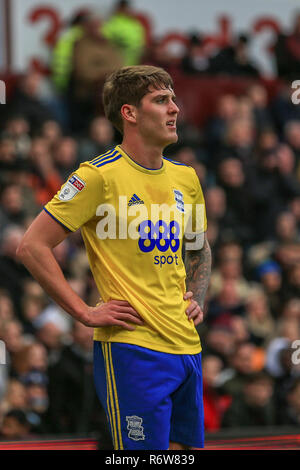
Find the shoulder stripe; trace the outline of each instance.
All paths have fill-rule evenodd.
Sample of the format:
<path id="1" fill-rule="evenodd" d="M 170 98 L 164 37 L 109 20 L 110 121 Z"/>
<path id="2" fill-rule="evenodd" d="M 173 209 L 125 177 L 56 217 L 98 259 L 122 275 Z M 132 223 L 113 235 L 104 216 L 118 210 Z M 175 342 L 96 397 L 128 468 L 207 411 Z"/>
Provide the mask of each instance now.
<path id="1" fill-rule="evenodd" d="M 191 166 L 178 162 L 177 162 L 165 157 L 163 157 L 163 159 L 168 161 L 176 165 L 184 166 L 189 167 Z"/>
<path id="2" fill-rule="evenodd" d="M 93 163 L 94 161 L 104 157 L 107 155 L 108 155 L 114 151 L 114 149 L 112 149 L 108 151 L 103 154 L 99 155 L 93 159 L 89 161 L 89 163 Z"/>
<path id="3" fill-rule="evenodd" d="M 89 163 L 93 164 L 96 163 L 104 158 L 109 157 L 116 153 L 115 149 L 113 149 L 109 151 L 99 156 L 98 156 L 89 162 Z"/>
<path id="4" fill-rule="evenodd" d="M 102 162 L 103 161 L 107 160 L 113 157 L 119 153 L 116 151 L 113 152 L 105 157 L 101 158 L 100 158 L 92 163 L 92 164 L 96 166 L 97 164 Z"/>
<path id="5" fill-rule="evenodd" d="M 112 162 L 117 160 L 121 158 L 121 155 L 118 154 L 117 156 L 109 160 L 101 162 L 97 164 L 95 164 L 96 167 L 100 167 Z"/>

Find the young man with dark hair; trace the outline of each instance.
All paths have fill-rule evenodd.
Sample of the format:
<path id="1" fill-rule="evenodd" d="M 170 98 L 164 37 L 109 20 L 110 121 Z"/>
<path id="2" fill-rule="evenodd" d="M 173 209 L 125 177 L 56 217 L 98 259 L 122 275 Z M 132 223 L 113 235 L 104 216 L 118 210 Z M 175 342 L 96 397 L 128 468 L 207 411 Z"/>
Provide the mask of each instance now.
<path id="1" fill-rule="evenodd" d="M 164 158 L 162 152 L 166 146 L 177 141 L 176 122 L 179 110 L 175 102 L 172 79 L 164 70 L 150 66 L 123 67 L 106 79 L 103 92 L 105 114 L 123 134 L 122 143 L 104 154 L 80 165 L 29 228 L 18 250 L 19 257 L 52 298 L 75 318 L 86 325 L 95 327 L 94 340 L 94 374 L 97 393 L 107 414 L 115 449 L 140 449 L 154 450 L 202 448 L 204 444 L 201 362 L 201 344 L 195 327 L 202 321 L 205 294 L 208 286 L 211 266 L 211 255 L 206 236 L 206 219 L 203 195 L 197 175 L 192 168 Z M 92 272 L 102 300 L 96 307 L 89 306 L 75 294 L 64 277 L 52 253 L 53 248 L 77 228 L 81 228 Z M 186 248 L 185 266 L 182 257 L 183 240 Z"/>

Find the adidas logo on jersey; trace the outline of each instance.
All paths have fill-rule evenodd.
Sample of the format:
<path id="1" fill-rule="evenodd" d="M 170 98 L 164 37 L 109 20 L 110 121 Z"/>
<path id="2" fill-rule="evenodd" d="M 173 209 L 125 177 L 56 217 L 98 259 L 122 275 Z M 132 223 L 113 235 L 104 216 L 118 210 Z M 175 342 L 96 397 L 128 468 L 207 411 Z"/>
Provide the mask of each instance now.
<path id="1" fill-rule="evenodd" d="M 133 195 L 129 201 L 128 204 L 128 206 L 136 205 L 140 204 L 144 204 L 144 201 L 139 198 L 136 194 L 133 194 Z"/>

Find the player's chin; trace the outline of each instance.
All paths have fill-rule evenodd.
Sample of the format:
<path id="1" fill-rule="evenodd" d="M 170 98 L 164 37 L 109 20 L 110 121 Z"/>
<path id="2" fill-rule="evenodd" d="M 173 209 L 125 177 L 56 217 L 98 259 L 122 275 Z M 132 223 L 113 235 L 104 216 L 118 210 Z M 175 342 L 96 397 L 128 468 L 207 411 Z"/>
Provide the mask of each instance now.
<path id="1" fill-rule="evenodd" d="M 169 134 L 166 140 L 167 140 L 166 146 L 167 145 L 171 145 L 169 144 L 176 143 L 178 140 L 178 136 L 176 132 L 176 131 L 172 133 L 169 133 Z"/>

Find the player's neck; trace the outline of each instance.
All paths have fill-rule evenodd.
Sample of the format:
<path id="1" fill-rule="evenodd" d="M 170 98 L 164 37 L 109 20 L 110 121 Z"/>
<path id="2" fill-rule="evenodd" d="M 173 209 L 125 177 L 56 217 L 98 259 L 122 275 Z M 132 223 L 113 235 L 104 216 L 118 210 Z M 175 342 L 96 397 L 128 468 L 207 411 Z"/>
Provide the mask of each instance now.
<path id="1" fill-rule="evenodd" d="M 152 169 L 157 169 L 161 168 L 162 164 L 162 154 L 163 148 L 148 145 L 143 142 L 136 139 L 132 141 L 128 138 L 124 138 L 120 146 L 122 150 L 128 154 L 131 158 L 139 164 L 147 168 Z"/>

